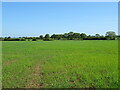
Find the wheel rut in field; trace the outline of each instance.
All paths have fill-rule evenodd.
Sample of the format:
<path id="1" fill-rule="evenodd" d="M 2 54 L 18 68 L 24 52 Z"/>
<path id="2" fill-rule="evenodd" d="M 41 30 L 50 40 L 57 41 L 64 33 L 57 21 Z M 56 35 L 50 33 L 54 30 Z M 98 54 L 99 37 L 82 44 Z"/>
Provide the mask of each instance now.
<path id="1" fill-rule="evenodd" d="M 38 80 L 37 80 L 41 75 L 40 76 L 41 72 L 40 74 L 41 69 L 41 65 L 40 67 L 41 63 L 37 63 L 34 68 L 34 70 L 31 76 L 31 82 L 24 87 L 27 88 L 43 88 L 43 84 L 38 82 Z"/>

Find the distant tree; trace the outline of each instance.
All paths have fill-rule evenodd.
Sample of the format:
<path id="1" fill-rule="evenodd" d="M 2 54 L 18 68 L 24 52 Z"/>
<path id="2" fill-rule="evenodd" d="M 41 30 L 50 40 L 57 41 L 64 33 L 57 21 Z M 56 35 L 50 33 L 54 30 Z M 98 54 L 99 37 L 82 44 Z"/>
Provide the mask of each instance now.
<path id="1" fill-rule="evenodd" d="M 80 35 L 82 40 L 88 36 L 84 33 L 81 33 Z"/>
<path id="2" fill-rule="evenodd" d="M 25 38 L 21 38 L 20 41 L 26 41 L 26 39 Z"/>
<path id="3" fill-rule="evenodd" d="M 73 32 L 69 32 L 68 35 L 73 35 L 74 33 Z"/>
<path id="4" fill-rule="evenodd" d="M 74 33 L 73 36 L 74 39 L 80 39 L 81 38 L 80 33 Z"/>
<path id="5" fill-rule="evenodd" d="M 44 41 L 52 41 L 54 39 L 50 38 L 50 35 L 48 34 L 46 34 L 43 40 Z"/>
<path id="6" fill-rule="evenodd" d="M 50 35 L 48 34 L 46 34 L 44 38 L 48 39 L 49 37 L 50 39 Z"/>
<path id="7" fill-rule="evenodd" d="M 56 37 L 57 35 L 57 40 L 60 40 L 62 38 L 62 34 L 57 34 Z"/>
<path id="8" fill-rule="evenodd" d="M 40 35 L 40 39 L 43 39 L 44 38 L 43 35 Z"/>
<path id="9" fill-rule="evenodd" d="M 78 33 L 70 32 L 62 34 L 55 34 L 51 35 L 51 38 L 49 34 L 46 34 L 43 38 L 43 35 L 41 35 L 38 37 L 24 37 L 14 38 L 16 37 L 12 38 L 10 36 L 8 37 L 0 37 L 0 41 L 27 41 L 25 40 L 32 41 L 30 40 L 35 41 L 37 41 L 35 40 L 41 39 L 45 41 L 60 40 L 82 40 L 80 39 L 85 40 L 107 40 L 105 39 L 109 40 L 113 40 L 118 39 L 120 40 L 120 35 L 116 35 L 115 32 L 111 31 L 106 32 L 106 35 L 104 36 L 98 34 L 92 35 L 94 36 L 88 35 L 88 36 L 84 33 L 80 33 L 82 34 Z"/>
<path id="10" fill-rule="evenodd" d="M 10 37 L 9 35 L 8 39 L 12 38 Z"/>
<path id="11" fill-rule="evenodd" d="M 74 33 L 73 32 L 69 32 L 68 34 L 68 38 L 69 40 L 73 40 L 74 37 L 73 36 Z"/>
<path id="12" fill-rule="evenodd" d="M 1 36 L 0 39 L 0 41 L 3 41 L 4 40 Z"/>
<path id="13" fill-rule="evenodd" d="M 54 39 L 59 40 L 63 38 L 63 34 L 54 34 L 50 36 L 52 37 L 50 38 Z"/>
<path id="14" fill-rule="evenodd" d="M 40 37 L 35 37 L 36 39 L 40 39 Z"/>
<path id="15" fill-rule="evenodd" d="M 11 41 L 12 39 L 10 36 L 8 37 L 6 37 L 2 40 L 7 41 Z"/>
<path id="16" fill-rule="evenodd" d="M 51 36 L 52 39 L 56 39 L 56 35 L 54 34 L 52 35 Z"/>
<path id="17" fill-rule="evenodd" d="M 100 35 L 99 34 L 95 34 L 95 37 L 100 37 Z"/>
<path id="18" fill-rule="evenodd" d="M 118 40 L 120 40 L 120 35 L 117 35 L 116 38 Z"/>
<path id="19" fill-rule="evenodd" d="M 68 33 L 64 33 L 63 36 L 64 39 L 68 39 Z"/>
<path id="20" fill-rule="evenodd" d="M 32 38 L 32 41 L 37 41 L 37 39 L 36 38 Z"/>
<path id="21" fill-rule="evenodd" d="M 111 39 L 115 39 L 116 36 L 115 32 L 111 31 L 107 31 L 109 32 L 106 32 L 106 38 L 107 40 Z"/>

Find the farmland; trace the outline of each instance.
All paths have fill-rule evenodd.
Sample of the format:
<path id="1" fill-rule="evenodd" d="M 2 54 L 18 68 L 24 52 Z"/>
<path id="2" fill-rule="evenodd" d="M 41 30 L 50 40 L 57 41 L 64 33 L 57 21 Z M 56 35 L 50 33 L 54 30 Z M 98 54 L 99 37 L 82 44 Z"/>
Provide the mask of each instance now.
<path id="1" fill-rule="evenodd" d="M 3 41 L 2 44 L 3 44 L 2 51 L 2 67 L 3 65 L 2 74 L 2 82 L 3 88 L 117 88 L 118 86 L 118 41 L 116 40 L 82 40 L 84 41 L 78 40 L 70 40 L 64 41 L 60 40 L 58 41 Z"/>

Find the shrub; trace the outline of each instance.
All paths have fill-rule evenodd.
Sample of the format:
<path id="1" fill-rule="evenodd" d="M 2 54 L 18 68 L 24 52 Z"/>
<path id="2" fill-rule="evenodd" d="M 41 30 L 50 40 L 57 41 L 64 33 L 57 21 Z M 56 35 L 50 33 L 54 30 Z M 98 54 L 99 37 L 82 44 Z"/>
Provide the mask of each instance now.
<path id="1" fill-rule="evenodd" d="M 22 38 L 21 41 L 26 41 L 26 39 Z"/>
<path id="2" fill-rule="evenodd" d="M 31 40 L 33 41 L 37 41 L 37 39 L 35 38 L 33 39 Z"/>
<path id="3" fill-rule="evenodd" d="M 44 38 L 43 41 L 53 41 L 53 39 L 49 38 Z"/>

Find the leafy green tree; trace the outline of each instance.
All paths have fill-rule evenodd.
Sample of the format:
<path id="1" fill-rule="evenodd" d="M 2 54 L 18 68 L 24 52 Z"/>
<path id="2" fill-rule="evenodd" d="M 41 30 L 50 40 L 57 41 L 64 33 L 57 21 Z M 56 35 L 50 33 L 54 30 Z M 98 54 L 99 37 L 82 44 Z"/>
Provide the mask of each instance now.
<path id="1" fill-rule="evenodd" d="M 74 33 L 73 36 L 74 39 L 80 39 L 81 38 L 80 33 Z"/>
<path id="2" fill-rule="evenodd" d="M 33 41 L 37 41 L 35 37 L 34 39 L 31 40 Z"/>
<path id="3" fill-rule="evenodd" d="M 95 34 L 95 37 L 100 37 L 100 35 L 99 34 Z"/>
<path id="4" fill-rule="evenodd" d="M 63 38 L 63 34 L 54 34 L 50 36 L 52 37 L 51 38 L 58 40 L 62 39 Z"/>
<path id="5" fill-rule="evenodd" d="M 68 39 L 68 33 L 64 33 L 63 36 L 64 39 Z"/>
<path id="6" fill-rule="evenodd" d="M 68 38 L 69 40 L 73 40 L 73 35 L 74 33 L 73 32 L 69 32 L 68 34 Z"/>
<path id="7" fill-rule="evenodd" d="M 50 39 L 50 35 L 48 34 L 46 34 L 44 38 L 48 39 L 49 37 Z"/>
<path id="8" fill-rule="evenodd" d="M 10 37 L 9 35 L 8 39 L 12 38 Z"/>
<path id="9" fill-rule="evenodd" d="M 43 35 L 40 35 L 40 39 L 43 39 L 44 38 Z"/>
<path id="10" fill-rule="evenodd" d="M 62 39 L 63 35 L 61 34 L 57 34 L 57 38 L 58 40 Z"/>
<path id="11" fill-rule="evenodd" d="M 26 41 L 26 39 L 24 38 L 20 38 L 20 41 Z"/>
<path id="12" fill-rule="evenodd" d="M 43 40 L 44 41 L 52 41 L 54 39 L 50 38 L 50 35 L 48 34 L 46 34 Z"/>
<path id="13" fill-rule="evenodd" d="M 33 36 L 32 41 L 37 41 L 36 37 L 34 37 Z"/>
<path id="14" fill-rule="evenodd" d="M 81 33 L 80 35 L 82 40 L 88 36 L 84 33 Z"/>
<path id="15" fill-rule="evenodd" d="M 109 32 L 106 32 L 106 38 L 107 40 L 111 39 L 115 39 L 116 36 L 115 32 L 111 31 L 107 31 Z"/>
<path id="16" fill-rule="evenodd" d="M 50 36 L 52 37 L 51 38 L 55 39 L 56 37 L 56 35 L 54 34 Z"/>

